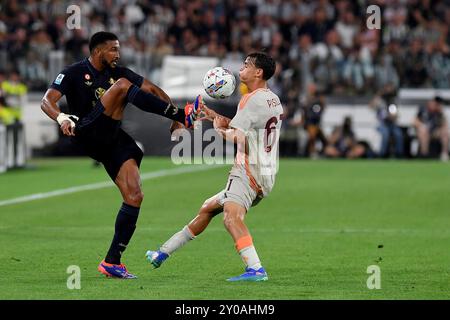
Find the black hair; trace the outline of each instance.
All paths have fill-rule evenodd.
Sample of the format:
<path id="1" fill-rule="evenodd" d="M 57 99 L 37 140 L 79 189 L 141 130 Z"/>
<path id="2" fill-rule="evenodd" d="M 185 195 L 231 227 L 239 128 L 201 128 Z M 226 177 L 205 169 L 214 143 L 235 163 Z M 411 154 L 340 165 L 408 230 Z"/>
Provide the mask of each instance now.
<path id="1" fill-rule="evenodd" d="M 265 80 L 269 80 L 273 75 L 275 71 L 276 65 L 274 59 L 269 55 L 263 52 L 254 52 L 247 55 L 247 58 L 251 58 L 252 61 L 256 68 L 261 68 L 263 71 L 263 79 Z"/>
<path id="2" fill-rule="evenodd" d="M 100 45 L 108 41 L 113 41 L 118 40 L 118 37 L 114 34 L 110 32 L 101 31 L 92 35 L 89 42 L 89 49 L 91 53 L 92 53 L 95 48 Z"/>
<path id="3" fill-rule="evenodd" d="M 442 104 L 446 102 L 445 101 L 441 96 L 435 96 L 434 99 L 435 102 L 438 103 Z"/>

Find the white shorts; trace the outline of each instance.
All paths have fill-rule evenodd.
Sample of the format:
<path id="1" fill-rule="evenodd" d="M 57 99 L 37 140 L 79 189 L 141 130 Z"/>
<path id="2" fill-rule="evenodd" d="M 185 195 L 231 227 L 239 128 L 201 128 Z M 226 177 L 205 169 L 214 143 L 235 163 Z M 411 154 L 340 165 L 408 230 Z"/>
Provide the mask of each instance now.
<path id="1" fill-rule="evenodd" d="M 250 207 L 255 206 L 262 200 L 262 195 L 258 193 L 250 187 L 249 183 L 239 176 L 230 174 L 225 189 L 220 192 L 216 195 L 218 203 L 223 206 L 225 202 L 234 202 L 239 204 L 244 207 L 248 211 Z"/>

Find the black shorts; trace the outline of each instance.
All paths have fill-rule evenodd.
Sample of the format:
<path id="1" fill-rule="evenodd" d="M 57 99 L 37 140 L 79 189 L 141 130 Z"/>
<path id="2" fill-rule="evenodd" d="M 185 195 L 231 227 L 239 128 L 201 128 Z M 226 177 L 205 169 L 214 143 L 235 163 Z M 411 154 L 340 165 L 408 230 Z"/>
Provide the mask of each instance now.
<path id="1" fill-rule="evenodd" d="M 81 130 L 75 130 L 75 136 L 71 139 L 84 150 L 88 156 L 102 163 L 111 179 L 114 181 L 123 163 L 130 159 L 134 159 L 139 167 L 143 156 L 143 152 L 137 145 L 133 138 L 128 135 L 121 127 L 121 121 L 115 120 L 101 113 L 93 122 L 86 126 Z"/>

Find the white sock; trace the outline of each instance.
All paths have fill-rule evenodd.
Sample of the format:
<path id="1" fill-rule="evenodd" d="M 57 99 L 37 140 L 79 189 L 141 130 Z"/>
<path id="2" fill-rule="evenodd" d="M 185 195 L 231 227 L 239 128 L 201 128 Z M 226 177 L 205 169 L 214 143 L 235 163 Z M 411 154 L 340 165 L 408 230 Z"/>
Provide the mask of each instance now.
<path id="1" fill-rule="evenodd" d="M 188 227 L 189 226 L 185 226 L 182 230 L 176 233 L 160 247 L 160 251 L 170 255 L 171 254 L 189 241 L 195 239 L 195 237 L 191 232 Z"/>
<path id="2" fill-rule="evenodd" d="M 262 266 L 259 258 L 255 248 L 252 244 L 251 246 L 244 248 L 243 249 L 239 251 L 239 253 L 243 261 L 247 266 L 247 267 L 255 270 L 259 270 Z"/>

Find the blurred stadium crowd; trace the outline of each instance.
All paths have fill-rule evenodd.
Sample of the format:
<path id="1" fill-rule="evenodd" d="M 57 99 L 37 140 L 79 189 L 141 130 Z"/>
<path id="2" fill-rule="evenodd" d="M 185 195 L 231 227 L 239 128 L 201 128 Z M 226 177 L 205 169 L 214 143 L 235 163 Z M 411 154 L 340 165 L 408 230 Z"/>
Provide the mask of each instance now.
<path id="1" fill-rule="evenodd" d="M 426 87 L 449 88 L 450 70 L 450 51 L 449 44 L 450 7 L 447 1 L 415 0 L 381 0 L 377 1 L 321 0 L 316 1 L 300 0 L 146 0 L 136 1 L 114 0 L 83 0 L 76 3 L 81 9 L 81 29 L 70 30 L 66 27 L 67 9 L 73 1 L 3 0 L 0 15 L 0 70 L 7 71 L 17 69 L 30 87 L 44 89 L 47 85 L 48 56 L 51 50 L 60 49 L 65 50 L 67 64 L 86 56 L 88 35 L 100 30 L 108 30 L 119 35 L 122 45 L 122 58 L 126 64 L 139 52 L 151 56 L 153 70 L 161 65 L 162 57 L 166 54 L 212 56 L 241 60 L 244 54 L 255 49 L 266 48 L 280 63 L 278 78 L 279 90 L 285 93 L 280 96 L 288 96 L 299 92 L 298 88 L 313 80 L 324 93 L 363 93 L 376 91 L 388 82 L 397 87 Z M 382 30 L 369 30 L 366 26 L 366 7 L 371 4 L 379 4 L 382 14 Z"/>
<path id="2" fill-rule="evenodd" d="M 64 50 L 64 63 L 68 64 L 88 56 L 88 40 L 90 35 L 103 29 L 117 34 L 121 42 L 121 62 L 132 68 L 136 66 L 142 74 L 157 83 L 163 57 L 169 55 L 217 56 L 224 61 L 242 61 L 246 53 L 256 50 L 267 50 L 278 62 L 276 74 L 270 83 L 271 89 L 281 97 L 291 116 L 295 116 L 295 110 L 308 96 L 311 90 L 321 95 L 353 95 L 380 96 L 388 89 L 394 92 L 400 88 L 450 88 L 450 2 L 443 0 L 380 0 L 376 1 L 322 0 L 153 0 L 84 0 L 75 2 L 81 9 L 81 29 L 69 30 L 66 25 L 67 9 L 73 1 L 55 0 L 42 1 L 32 0 L 7 0 L 1 2 L 0 19 L 0 76 L 7 80 L 10 75 L 19 74 L 29 90 L 45 90 L 54 75 L 49 75 L 51 68 L 49 58 L 53 50 Z M 367 7 L 374 4 L 381 8 L 381 30 L 366 27 Z M 308 130 L 308 135 L 320 138 L 320 132 Z"/>

